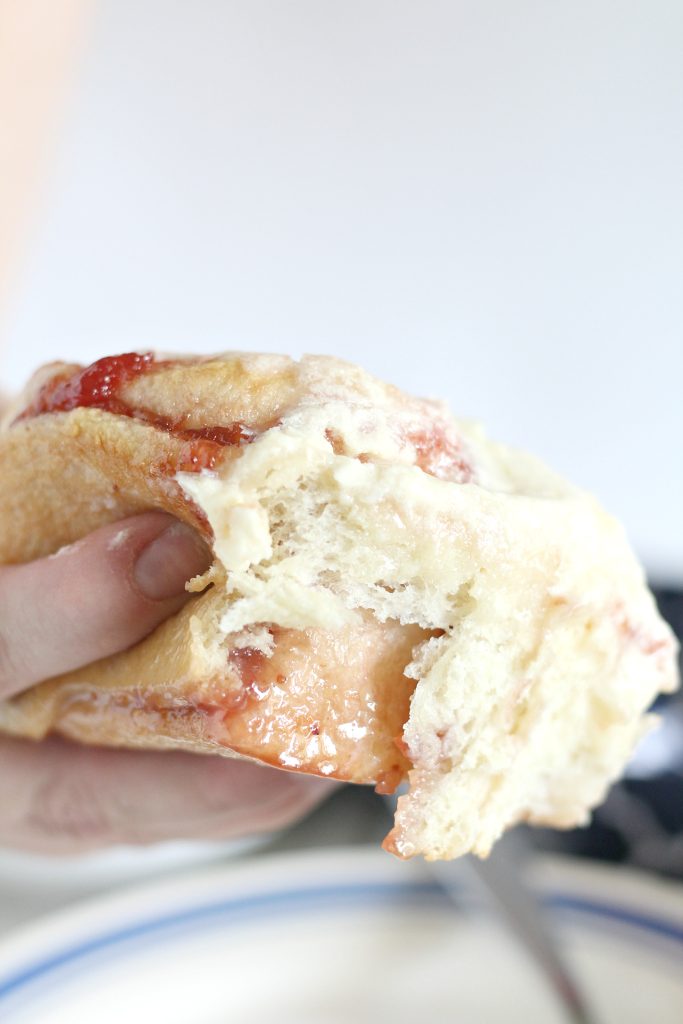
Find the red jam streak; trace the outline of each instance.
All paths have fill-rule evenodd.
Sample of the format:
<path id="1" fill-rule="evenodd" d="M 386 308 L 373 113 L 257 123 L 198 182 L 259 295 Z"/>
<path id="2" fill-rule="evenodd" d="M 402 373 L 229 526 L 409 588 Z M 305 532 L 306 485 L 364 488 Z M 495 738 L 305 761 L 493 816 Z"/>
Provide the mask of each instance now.
<path id="1" fill-rule="evenodd" d="M 235 648 L 230 651 L 229 660 L 237 672 L 243 684 L 249 686 L 260 679 L 267 657 L 261 650 L 250 647 Z"/>
<path id="2" fill-rule="evenodd" d="M 18 421 L 50 413 L 67 412 L 79 408 L 96 408 L 112 414 L 126 416 L 148 424 L 186 442 L 179 454 L 166 461 L 161 468 L 163 473 L 196 472 L 213 469 L 221 459 L 225 447 L 235 447 L 250 443 L 256 433 L 240 421 L 228 425 L 191 429 L 184 428 L 182 422 L 156 414 L 149 410 L 129 406 L 120 396 L 121 390 L 139 377 L 169 363 L 155 362 L 153 353 L 128 353 L 122 355 L 104 358 L 68 377 L 54 377 L 46 383 L 33 403 L 18 417 Z"/>
<path id="3" fill-rule="evenodd" d="M 69 411 L 79 408 L 98 408 L 111 413 L 130 416 L 135 414 L 118 396 L 124 386 L 146 373 L 155 365 L 153 353 L 130 353 L 117 356 L 103 358 L 68 378 L 58 377 L 49 380 L 42 389 L 33 405 L 21 415 L 21 419 L 33 417 L 48 413 Z"/>
<path id="4" fill-rule="evenodd" d="M 414 447 L 416 454 L 416 464 L 425 472 L 438 478 L 460 483 L 472 482 L 474 475 L 472 466 L 457 442 L 447 437 L 442 428 L 435 427 L 431 430 L 414 431 L 407 434 L 405 439 Z"/>
<path id="5" fill-rule="evenodd" d="M 415 464 L 426 473 L 435 477 L 458 483 L 468 483 L 473 481 L 474 477 L 473 467 L 456 441 L 447 437 L 442 427 L 436 426 L 428 430 L 406 432 L 403 436 L 404 443 L 411 445 L 415 451 Z M 325 436 L 336 455 L 347 454 L 343 438 L 335 431 L 328 428 L 325 432 Z M 362 463 L 372 462 L 372 456 L 362 452 L 355 457 Z"/>
<path id="6" fill-rule="evenodd" d="M 160 417 L 145 417 L 145 421 L 187 442 L 183 447 L 179 455 L 167 461 L 162 468 L 165 472 L 173 474 L 179 472 L 198 473 L 204 470 L 213 470 L 222 457 L 225 447 L 237 447 L 251 442 L 256 437 L 255 432 L 240 422 L 236 422 L 224 427 L 211 427 L 196 429 L 183 429 Z"/>

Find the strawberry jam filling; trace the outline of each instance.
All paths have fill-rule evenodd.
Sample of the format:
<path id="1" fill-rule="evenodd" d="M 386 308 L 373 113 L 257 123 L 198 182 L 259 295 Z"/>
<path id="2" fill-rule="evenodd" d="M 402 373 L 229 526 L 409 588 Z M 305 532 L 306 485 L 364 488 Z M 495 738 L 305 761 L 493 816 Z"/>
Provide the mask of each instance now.
<path id="1" fill-rule="evenodd" d="M 120 392 L 124 386 L 156 367 L 153 354 L 126 353 L 122 355 L 104 358 L 68 377 L 53 376 L 43 387 L 32 405 L 21 415 L 20 420 L 48 413 L 72 411 L 77 408 L 98 408 L 111 413 L 130 416 L 136 414 L 120 399 Z"/>
<path id="2" fill-rule="evenodd" d="M 131 406 L 121 398 L 121 391 L 136 379 L 170 363 L 156 362 L 152 353 L 129 353 L 117 356 L 106 357 L 69 376 L 56 376 L 47 381 L 32 404 L 19 416 L 17 422 L 51 413 L 68 412 L 78 408 L 94 408 L 116 415 L 129 417 L 152 426 L 186 442 L 179 454 L 171 458 L 161 467 L 164 473 L 199 472 L 213 469 L 222 457 L 223 449 L 248 444 L 256 436 L 255 432 L 243 423 L 236 421 L 228 425 L 189 429 L 184 426 L 182 421 L 160 415 L 144 408 Z"/>
<path id="3" fill-rule="evenodd" d="M 348 629 L 330 634 L 320 630 L 299 631 L 270 626 L 275 646 L 270 658 L 250 647 L 230 650 L 227 658 L 232 681 L 229 706 L 222 700 L 223 713 L 210 724 L 215 740 L 247 755 L 257 752 L 258 759 L 284 769 L 357 782 L 374 782 L 381 792 L 392 792 L 406 776 L 410 763 L 396 742 L 402 735 L 416 682 L 403 674 L 415 647 L 426 636 L 424 629 L 394 623 L 378 624 L 368 617 L 360 629 Z"/>
<path id="4" fill-rule="evenodd" d="M 391 792 L 404 780 L 411 765 L 401 739 L 416 682 L 403 674 L 417 644 L 430 635 L 426 630 L 389 621 L 381 624 L 368 614 L 360 625 L 329 633 L 320 629 L 296 630 L 270 625 L 274 646 L 270 657 L 252 646 L 226 650 L 226 675 L 196 690 L 167 694 L 163 685 L 90 693 L 86 690 L 68 696 L 63 705 L 65 726 L 76 725 L 79 736 L 97 735 L 98 721 L 106 720 L 109 735 L 129 737 L 131 720 L 137 736 L 194 738 L 205 746 L 228 749 L 278 768 L 358 783 L 374 783 L 380 792 Z M 58 712 L 54 726 L 61 732 Z"/>

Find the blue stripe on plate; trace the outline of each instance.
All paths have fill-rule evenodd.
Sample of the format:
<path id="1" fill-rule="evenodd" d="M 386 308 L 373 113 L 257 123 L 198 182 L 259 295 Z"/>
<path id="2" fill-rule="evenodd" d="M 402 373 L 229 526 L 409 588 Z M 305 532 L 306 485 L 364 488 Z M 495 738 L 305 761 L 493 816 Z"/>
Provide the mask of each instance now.
<path id="1" fill-rule="evenodd" d="M 559 893 L 554 893 L 543 899 L 544 904 L 553 910 L 570 911 L 599 916 L 618 923 L 634 927 L 673 941 L 683 946 L 683 926 L 648 914 L 601 902 L 597 903 L 587 899 Z"/>
<path id="2" fill-rule="evenodd" d="M 265 915 L 289 913 L 295 910 L 304 912 L 324 907 L 370 905 L 393 903 L 398 899 L 407 902 L 437 897 L 443 902 L 443 890 L 435 883 L 372 883 L 278 891 L 254 895 L 196 907 L 183 911 L 150 919 L 103 934 L 50 955 L 0 980 L 0 1001 L 45 976 L 103 950 L 164 931 L 192 926 L 200 922 L 224 918 L 230 923 Z"/>
<path id="3" fill-rule="evenodd" d="M 437 900 L 440 905 L 448 905 L 442 890 L 436 883 L 413 883 L 359 884 L 278 891 L 253 895 L 195 907 L 179 912 L 150 919 L 100 935 L 45 957 L 0 980 L 0 1000 L 4 1000 L 18 991 L 83 959 L 110 948 L 166 931 L 183 929 L 201 922 L 223 920 L 229 923 L 271 915 L 336 907 L 376 906 L 385 903 Z M 683 926 L 646 913 L 558 892 L 544 896 L 544 903 L 553 910 L 596 916 L 646 932 L 683 945 Z"/>

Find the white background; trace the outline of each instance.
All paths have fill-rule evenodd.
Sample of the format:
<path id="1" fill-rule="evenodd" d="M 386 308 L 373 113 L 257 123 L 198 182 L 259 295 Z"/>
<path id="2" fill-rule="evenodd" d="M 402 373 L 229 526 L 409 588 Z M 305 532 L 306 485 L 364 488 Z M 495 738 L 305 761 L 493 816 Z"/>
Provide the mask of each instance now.
<path id="1" fill-rule="evenodd" d="M 9 385 L 18 386 L 38 361 L 60 357 L 88 358 L 142 346 L 204 351 L 232 348 L 340 354 L 413 391 L 447 397 L 456 411 L 485 420 L 493 435 L 534 450 L 599 496 L 623 518 L 654 579 L 683 582 L 683 4 L 678 0 L 580 0 L 576 2 L 388 0 L 102 0 L 10 324 Z"/>

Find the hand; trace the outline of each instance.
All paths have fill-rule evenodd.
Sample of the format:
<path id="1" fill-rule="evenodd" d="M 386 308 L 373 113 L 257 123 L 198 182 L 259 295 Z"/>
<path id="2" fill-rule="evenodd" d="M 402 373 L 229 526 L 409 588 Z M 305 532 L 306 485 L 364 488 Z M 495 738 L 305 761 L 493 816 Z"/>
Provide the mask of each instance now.
<path id="1" fill-rule="evenodd" d="M 228 838 L 280 828 L 303 814 L 330 790 L 323 781 L 222 758 L 176 752 L 121 751 L 75 745 L 54 736 L 38 744 L 0 736 L 0 843 L 43 852 L 71 853 L 112 843 L 149 843 L 171 838 Z M 188 528 L 162 513 L 147 513 L 101 529 L 56 556 L 25 565 L 0 567 L 0 700 L 43 680 L 132 646 L 185 603 L 185 581 L 205 570 L 211 558 L 200 539 Z"/>

